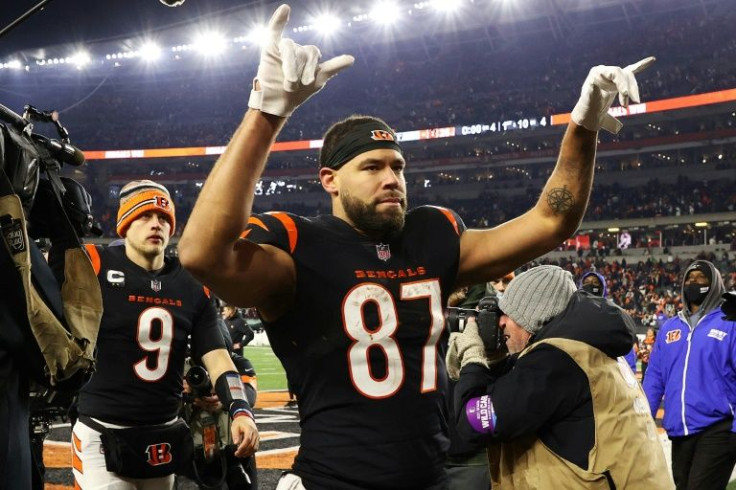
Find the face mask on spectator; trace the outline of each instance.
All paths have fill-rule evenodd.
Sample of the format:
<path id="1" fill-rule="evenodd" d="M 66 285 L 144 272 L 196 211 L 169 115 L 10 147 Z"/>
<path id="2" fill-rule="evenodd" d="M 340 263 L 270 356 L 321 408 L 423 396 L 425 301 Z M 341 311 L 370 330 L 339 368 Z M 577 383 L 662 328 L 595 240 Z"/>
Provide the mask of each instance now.
<path id="1" fill-rule="evenodd" d="M 685 298 L 687 302 L 697 305 L 701 305 L 710 290 L 710 286 L 695 283 L 691 283 L 684 286 L 683 293 Z"/>
<path id="2" fill-rule="evenodd" d="M 600 286 L 593 284 L 586 284 L 581 288 L 585 291 L 595 296 L 602 296 L 602 289 Z"/>

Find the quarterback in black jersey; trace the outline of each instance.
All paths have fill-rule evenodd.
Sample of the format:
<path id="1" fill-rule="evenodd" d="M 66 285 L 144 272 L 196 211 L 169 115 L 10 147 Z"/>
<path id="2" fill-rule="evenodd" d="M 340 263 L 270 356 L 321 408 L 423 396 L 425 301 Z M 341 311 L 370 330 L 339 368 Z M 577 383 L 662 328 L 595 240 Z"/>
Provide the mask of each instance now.
<path id="1" fill-rule="evenodd" d="M 166 188 L 151 181 L 134 181 L 122 188 L 117 230 L 125 240 L 124 245 L 104 248 L 92 245 L 86 247 L 99 278 L 102 291 L 104 312 L 98 337 L 96 371 L 81 391 L 78 402 L 79 420 L 73 428 L 73 470 L 76 482 L 81 488 L 160 489 L 173 487 L 175 469 L 190 462 L 176 461 L 177 453 L 165 436 L 156 443 L 157 453 L 146 461 L 152 466 L 169 465 L 171 470 L 149 475 L 120 475 L 108 470 L 101 448 L 100 432 L 103 427 L 140 429 L 141 434 L 153 431 L 154 426 L 171 425 L 177 421 L 183 388 L 183 373 L 188 341 L 191 345 L 192 355 L 206 367 L 212 380 L 225 388 L 226 396 L 218 388 L 218 396 L 230 410 L 234 440 L 239 443 L 238 456 L 247 456 L 257 449 L 258 435 L 248 403 L 240 399 L 245 390 L 218 329 L 216 311 L 207 290 L 184 270 L 177 259 L 165 257 L 164 252 L 175 225 L 174 208 Z"/>
<path id="2" fill-rule="evenodd" d="M 291 387 L 297 392 L 302 426 L 301 447 L 292 472 L 283 476 L 277 489 L 437 489 L 447 487 L 443 465 L 448 445 L 445 400 L 447 389 L 444 355 L 448 337 L 442 312 L 450 293 L 458 288 L 495 279 L 554 248 L 574 232 L 584 214 L 592 182 L 597 133 L 602 124 L 615 125 L 606 112 L 620 83 L 602 75 L 584 86 L 585 107 L 576 108 L 561 145 L 559 160 L 536 205 L 519 217 L 491 229 L 467 230 L 452 210 L 424 206 L 407 213 L 405 158 L 395 132 L 381 119 L 356 115 L 336 124 L 326 132 L 321 152 L 319 178 L 332 203 L 332 215 L 310 219 L 283 213 L 250 216 L 256 187 L 272 144 L 291 113 L 336 74 L 353 63 L 353 57 L 344 55 L 319 63 L 319 49 L 281 38 L 291 10 L 284 4 L 273 14 L 244 120 L 210 174 L 191 215 L 179 245 L 181 263 L 227 303 L 258 308 L 273 348 L 285 367 Z"/>

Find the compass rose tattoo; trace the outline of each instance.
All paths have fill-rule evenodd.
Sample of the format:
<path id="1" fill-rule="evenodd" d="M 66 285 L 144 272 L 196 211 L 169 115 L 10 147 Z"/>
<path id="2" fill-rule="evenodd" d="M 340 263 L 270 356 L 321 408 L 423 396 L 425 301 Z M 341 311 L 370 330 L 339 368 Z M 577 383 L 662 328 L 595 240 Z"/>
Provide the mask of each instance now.
<path id="1" fill-rule="evenodd" d="M 563 214 L 569 212 L 573 207 L 575 203 L 573 194 L 564 186 L 561 188 L 554 188 L 549 191 L 547 195 L 547 203 L 554 212 Z"/>

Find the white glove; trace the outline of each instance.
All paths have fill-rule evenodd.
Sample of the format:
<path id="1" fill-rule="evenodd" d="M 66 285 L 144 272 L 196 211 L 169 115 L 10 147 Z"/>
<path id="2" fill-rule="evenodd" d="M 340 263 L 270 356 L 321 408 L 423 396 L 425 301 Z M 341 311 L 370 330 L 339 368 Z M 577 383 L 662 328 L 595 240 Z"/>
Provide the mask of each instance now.
<path id="1" fill-rule="evenodd" d="M 483 341 L 480 336 L 476 320 L 469 318 L 463 332 L 459 333 L 455 332 L 450 335 L 448 351 L 446 357 L 446 364 L 449 377 L 454 380 L 459 380 L 461 370 L 466 364 L 474 363 L 489 367 L 489 364 L 485 354 L 485 347 Z"/>
<path id="2" fill-rule="evenodd" d="M 282 38 L 283 30 L 289 19 L 290 7 L 284 4 L 275 11 L 268 25 L 268 44 L 262 48 L 259 66 L 248 103 L 250 108 L 281 117 L 287 117 L 300 105 L 324 86 L 326 82 L 340 71 L 354 64 L 354 58 L 349 55 L 340 55 L 318 65 L 321 54 L 316 46 L 302 46 L 287 38 Z M 256 81 L 259 86 L 257 90 Z"/>
<path id="3" fill-rule="evenodd" d="M 655 61 L 655 57 L 648 57 L 624 68 L 600 65 L 591 69 L 583 85 L 581 96 L 571 114 L 572 121 L 592 131 L 603 129 L 615 134 L 619 132 L 623 124 L 607 112 L 618 92 L 621 106 L 628 107 L 630 99 L 636 103 L 640 102 L 638 85 L 634 75 L 648 67 Z"/>

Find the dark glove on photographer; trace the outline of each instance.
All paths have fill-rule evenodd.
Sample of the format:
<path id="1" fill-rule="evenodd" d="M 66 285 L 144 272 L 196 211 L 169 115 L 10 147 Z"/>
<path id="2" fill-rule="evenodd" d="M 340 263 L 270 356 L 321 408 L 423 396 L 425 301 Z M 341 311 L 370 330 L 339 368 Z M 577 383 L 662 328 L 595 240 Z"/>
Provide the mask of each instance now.
<path id="1" fill-rule="evenodd" d="M 722 310 L 725 315 L 723 319 L 730 321 L 736 321 L 736 291 L 723 293 L 722 297 L 725 301 L 722 305 Z"/>

